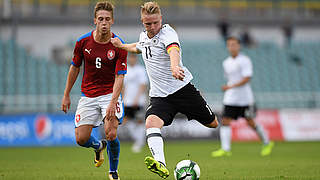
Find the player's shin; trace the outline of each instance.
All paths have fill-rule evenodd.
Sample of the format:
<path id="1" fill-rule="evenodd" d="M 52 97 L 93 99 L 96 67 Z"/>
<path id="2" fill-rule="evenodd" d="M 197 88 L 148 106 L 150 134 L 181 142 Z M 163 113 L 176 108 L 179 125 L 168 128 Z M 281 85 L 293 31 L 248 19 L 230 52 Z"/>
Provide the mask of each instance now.
<path id="1" fill-rule="evenodd" d="M 110 172 L 114 172 L 117 171 L 119 161 L 120 147 L 120 142 L 118 138 L 118 136 L 115 140 L 109 141 L 107 143 L 107 153 L 108 153 L 110 169 L 109 170 Z"/>
<path id="2" fill-rule="evenodd" d="M 264 131 L 263 127 L 258 124 L 256 124 L 255 130 L 262 141 L 264 145 L 265 143 L 265 145 L 269 144 L 269 138 L 267 133 L 265 132 L 267 131 Z"/>
<path id="3" fill-rule="evenodd" d="M 79 144 L 80 146 L 89 148 L 91 147 L 97 150 L 101 147 L 101 142 L 94 137 L 95 136 L 90 136 L 89 140 L 84 144 Z"/>
<path id="4" fill-rule="evenodd" d="M 165 165 L 164 148 L 163 137 L 162 139 L 160 128 L 148 128 L 146 131 L 147 141 L 149 148 L 155 160 L 162 162 Z"/>
<path id="5" fill-rule="evenodd" d="M 220 129 L 220 133 L 221 143 L 222 149 L 226 151 L 230 151 L 231 149 L 231 139 L 232 135 L 231 132 L 232 134 L 231 127 L 229 126 L 221 126 Z"/>

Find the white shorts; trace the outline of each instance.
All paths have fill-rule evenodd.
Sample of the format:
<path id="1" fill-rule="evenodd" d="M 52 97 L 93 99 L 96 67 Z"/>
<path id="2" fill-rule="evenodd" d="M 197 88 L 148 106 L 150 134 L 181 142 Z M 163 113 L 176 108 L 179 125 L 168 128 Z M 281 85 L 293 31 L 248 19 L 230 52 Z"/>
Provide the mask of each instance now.
<path id="1" fill-rule="evenodd" d="M 86 124 L 92 125 L 95 127 L 99 126 L 99 125 L 103 124 L 103 120 L 106 115 L 106 110 L 110 102 L 112 97 L 112 93 L 110 94 L 104 95 L 92 98 L 83 96 L 80 99 L 77 108 L 74 123 L 75 121 L 75 126 L 78 127 L 82 125 L 88 125 Z M 124 107 L 121 95 L 120 94 L 116 107 L 115 115 L 118 119 L 120 124 L 121 124 L 124 116 Z"/>

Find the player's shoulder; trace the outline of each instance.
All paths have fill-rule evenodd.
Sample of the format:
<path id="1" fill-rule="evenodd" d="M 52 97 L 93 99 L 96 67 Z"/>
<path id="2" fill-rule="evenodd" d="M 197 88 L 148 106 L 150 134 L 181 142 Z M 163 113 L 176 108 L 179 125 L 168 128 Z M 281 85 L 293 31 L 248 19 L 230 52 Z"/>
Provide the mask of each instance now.
<path id="1" fill-rule="evenodd" d="M 113 34 L 113 38 L 119 38 L 122 43 L 124 44 L 125 42 L 120 36 L 114 33 Z"/>
<path id="2" fill-rule="evenodd" d="M 87 39 L 91 37 L 92 31 L 89 32 L 80 36 L 77 40 L 77 42 L 79 42 Z"/>
<path id="3" fill-rule="evenodd" d="M 239 53 L 239 59 L 242 61 L 246 61 L 244 62 L 251 61 L 249 56 L 246 55 L 241 53 L 240 55 Z"/>
<path id="4" fill-rule="evenodd" d="M 161 31 L 163 35 L 169 34 L 173 34 L 172 33 L 176 34 L 176 31 L 168 24 L 164 24 L 163 26 L 162 24 Z"/>

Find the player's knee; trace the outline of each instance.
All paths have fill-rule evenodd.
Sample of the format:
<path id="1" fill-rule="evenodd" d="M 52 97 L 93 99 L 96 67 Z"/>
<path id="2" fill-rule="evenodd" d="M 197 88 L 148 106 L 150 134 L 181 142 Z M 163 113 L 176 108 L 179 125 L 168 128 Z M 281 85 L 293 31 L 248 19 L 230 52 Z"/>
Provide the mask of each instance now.
<path id="1" fill-rule="evenodd" d="M 87 144 L 85 143 L 89 140 L 86 138 L 76 137 L 76 141 L 78 145 L 83 146 L 85 144 Z"/>
<path id="2" fill-rule="evenodd" d="M 207 127 L 211 128 L 215 128 L 219 126 L 219 123 L 216 116 L 214 116 L 214 119 L 211 123 L 206 125 Z"/>
<path id="3" fill-rule="evenodd" d="M 149 115 L 146 120 L 146 124 L 145 125 L 146 129 L 153 128 L 162 128 L 164 124 L 164 121 L 157 116 L 155 115 Z"/>
<path id="4" fill-rule="evenodd" d="M 229 126 L 232 120 L 231 118 L 224 117 L 222 120 L 222 125 L 225 126 Z"/>
<path id="5" fill-rule="evenodd" d="M 117 135 L 116 131 L 111 131 L 107 133 L 107 139 L 108 141 L 112 141 L 116 139 Z"/>

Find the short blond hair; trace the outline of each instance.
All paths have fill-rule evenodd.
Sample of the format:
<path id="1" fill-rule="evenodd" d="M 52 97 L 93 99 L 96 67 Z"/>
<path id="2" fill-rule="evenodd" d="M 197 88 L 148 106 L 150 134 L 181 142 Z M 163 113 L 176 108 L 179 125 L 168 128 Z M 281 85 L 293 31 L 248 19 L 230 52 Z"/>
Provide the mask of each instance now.
<path id="1" fill-rule="evenodd" d="M 157 2 L 153 1 L 148 2 L 144 3 L 141 7 L 141 15 L 144 14 L 152 15 L 153 14 L 157 14 L 161 15 L 161 11 L 160 7 Z"/>
<path id="2" fill-rule="evenodd" d="M 96 19 L 97 12 L 100 10 L 105 10 L 111 12 L 112 19 L 113 17 L 113 13 L 114 7 L 112 3 L 107 1 L 103 1 L 105 2 L 97 2 L 95 7 L 94 10 L 94 16 Z"/>

